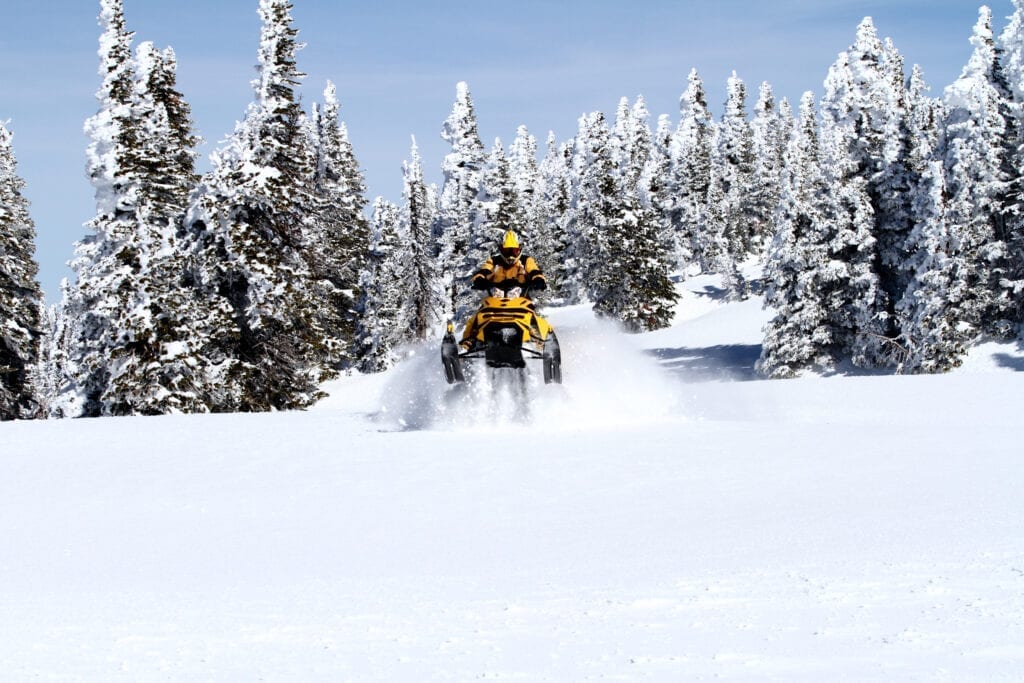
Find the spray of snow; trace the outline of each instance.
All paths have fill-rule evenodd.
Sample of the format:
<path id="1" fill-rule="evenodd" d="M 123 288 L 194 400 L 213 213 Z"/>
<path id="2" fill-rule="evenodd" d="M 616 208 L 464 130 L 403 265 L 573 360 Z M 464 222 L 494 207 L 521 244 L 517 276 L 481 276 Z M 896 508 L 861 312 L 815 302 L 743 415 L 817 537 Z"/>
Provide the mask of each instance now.
<path id="1" fill-rule="evenodd" d="M 563 385 L 543 384 L 541 361 L 529 361 L 525 371 L 486 368 L 481 361 L 463 363 L 469 380 L 465 384 L 447 385 L 442 375 L 439 343 L 426 343 L 406 350 L 407 359 L 391 372 L 375 418 L 386 430 L 446 429 L 464 431 L 516 430 L 525 425 L 545 431 L 574 432 L 611 429 L 679 417 L 682 413 L 678 380 L 673 381 L 650 354 L 645 353 L 632 338 L 624 335 L 613 324 L 596 320 L 588 309 L 580 307 L 561 310 L 555 321 L 563 358 Z"/>

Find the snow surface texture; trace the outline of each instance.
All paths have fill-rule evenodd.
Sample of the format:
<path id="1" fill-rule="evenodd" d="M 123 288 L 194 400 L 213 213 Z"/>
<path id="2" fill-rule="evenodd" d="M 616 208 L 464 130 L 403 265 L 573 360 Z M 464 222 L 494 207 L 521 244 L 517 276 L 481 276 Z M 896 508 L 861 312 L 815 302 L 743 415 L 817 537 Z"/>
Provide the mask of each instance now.
<path id="1" fill-rule="evenodd" d="M 1017 345 L 984 346 L 955 374 L 933 377 L 841 377 L 752 382 L 764 313 L 756 301 L 724 306 L 709 283 L 688 282 L 675 327 L 636 337 L 619 336 L 579 308 L 549 311 L 563 345 L 565 386 L 544 387 L 531 377 L 529 415 L 516 422 L 513 396 L 454 395 L 441 376 L 439 349 L 420 349 L 390 374 L 344 378 L 328 387 L 333 396 L 306 413 L 4 423 L 0 429 L 0 678 L 6 680 L 409 680 L 698 680 L 1020 680 L 1024 675 L 1024 468 L 1019 427 L 1024 387 L 1024 354 Z"/>

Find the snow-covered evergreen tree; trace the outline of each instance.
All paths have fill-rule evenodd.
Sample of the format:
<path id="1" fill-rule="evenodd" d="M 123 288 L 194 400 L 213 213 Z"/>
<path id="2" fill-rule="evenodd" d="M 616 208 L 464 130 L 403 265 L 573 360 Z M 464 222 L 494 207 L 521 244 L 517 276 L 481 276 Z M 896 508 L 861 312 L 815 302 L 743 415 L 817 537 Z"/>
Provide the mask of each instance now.
<path id="1" fill-rule="evenodd" d="M 796 376 L 807 370 L 824 370 L 832 367 L 837 342 L 829 322 L 822 289 L 821 270 L 828 266 L 828 246 L 823 239 L 827 234 L 827 224 L 830 219 L 827 198 L 830 188 L 821 166 L 821 154 L 813 93 L 808 92 L 802 97 L 798 125 L 788 146 L 781 179 L 780 203 L 777 215 L 778 229 L 768 250 L 765 268 L 765 306 L 774 310 L 776 314 L 766 326 L 761 356 L 757 365 L 758 371 L 769 377 L 784 378 Z"/>
<path id="2" fill-rule="evenodd" d="M 945 175 L 942 160 L 932 161 L 922 177 L 921 192 L 916 196 L 915 211 L 919 219 L 910 239 L 913 249 L 912 262 L 915 274 L 899 307 L 904 355 L 899 370 L 906 372 L 941 372 L 959 366 L 974 333 L 971 326 L 961 323 L 963 304 L 972 297 L 969 290 L 971 270 L 964 260 L 958 238 L 952 233 L 946 218 Z"/>
<path id="3" fill-rule="evenodd" d="M 546 152 L 539 169 L 538 211 L 542 222 L 540 232 L 541 236 L 531 247 L 535 260 L 544 272 L 548 285 L 546 296 L 556 297 L 566 301 L 578 302 L 578 289 L 573 287 L 569 275 L 574 265 L 570 259 L 571 236 L 569 230 L 571 218 L 572 184 L 569 170 L 573 154 L 571 143 L 558 145 L 553 132 L 549 132 Z"/>
<path id="4" fill-rule="evenodd" d="M 692 260 L 699 262 L 704 270 L 711 270 L 712 266 L 701 253 L 695 252 L 695 246 L 706 228 L 705 223 L 708 193 L 711 180 L 711 155 L 714 126 L 702 80 L 695 69 L 690 72 L 688 88 L 680 98 L 680 109 L 681 117 L 672 143 L 673 173 L 672 186 L 677 197 L 679 222 L 677 227 L 681 252 L 678 257 L 679 267 L 687 267 Z"/>
<path id="5" fill-rule="evenodd" d="M 577 269 L 571 276 L 579 282 L 582 290 L 590 301 L 595 302 L 611 295 L 617 283 L 616 265 L 611 258 L 613 234 L 612 224 L 618 221 L 624 209 L 618 172 L 608 129 L 603 112 L 596 112 L 580 117 L 573 162 L 573 219 L 575 223 L 574 237 L 570 249 L 570 256 Z"/>
<path id="6" fill-rule="evenodd" d="M 961 323 L 972 327 L 976 333 L 1006 334 L 1014 331 L 1019 297 L 1015 284 L 1012 245 L 1015 240 L 1011 180 L 1020 174 L 1018 141 L 1009 86 L 1003 73 L 998 48 L 993 37 L 991 11 L 983 7 L 971 38 L 974 50 L 959 79 L 945 89 L 945 143 L 943 149 L 946 171 L 946 220 L 971 271 L 968 296 L 961 304 Z"/>
<path id="7" fill-rule="evenodd" d="M 140 122 L 138 144 L 140 169 L 134 194 L 138 263 L 133 265 L 134 277 L 121 294 L 129 303 L 130 316 L 121 319 L 110 350 L 110 382 L 101 398 L 104 414 L 154 414 L 206 411 L 205 397 L 195 389 L 202 384 L 200 368 L 205 364 L 200 329 L 208 317 L 194 289 L 188 286 L 188 243 L 181 228 L 189 193 L 197 179 L 194 167 L 196 142 L 189 107 L 176 87 L 176 59 L 172 50 L 157 51 L 149 42 L 140 45 L 136 53 L 135 119 Z"/>
<path id="8" fill-rule="evenodd" d="M 61 396 L 54 406 L 55 414 L 67 416 L 97 416 L 103 413 L 102 397 L 108 386 L 110 375 L 110 351 L 124 312 L 132 310 L 134 286 L 131 280 L 139 268 L 134 199 L 135 188 L 138 127 L 133 115 L 134 71 L 131 56 L 132 33 L 126 28 L 121 0 L 101 0 L 100 24 L 103 28 L 99 46 L 101 85 L 97 93 L 99 111 L 86 122 L 86 131 L 90 136 L 88 173 L 95 190 L 98 213 L 89 225 L 93 232 L 77 243 L 71 266 L 76 275 L 75 285 L 66 289 L 60 316 L 67 321 L 63 326 L 67 337 L 67 356 L 63 359 Z"/>
<path id="9" fill-rule="evenodd" d="M 360 296 L 358 292 L 359 280 L 368 241 L 368 227 L 363 211 L 365 203 L 365 183 L 349 141 L 346 125 L 338 120 L 340 107 L 334 85 L 328 82 L 324 92 L 324 105 L 314 105 L 309 122 L 309 134 L 313 149 L 315 169 L 312 188 L 311 207 L 307 220 L 305 255 L 313 278 L 312 289 L 319 302 L 317 327 L 323 331 L 327 355 L 324 360 L 328 367 L 340 369 L 350 365 L 356 326 L 355 308 Z"/>
<path id="10" fill-rule="evenodd" d="M 1013 0 L 1014 11 L 998 40 L 1002 50 L 1000 60 L 1011 95 L 1011 110 L 1013 126 L 1007 133 L 1016 161 L 1008 179 L 1007 196 L 1008 223 L 1007 227 L 1009 271 L 1001 284 L 1006 290 L 1011 301 L 1010 314 L 1015 321 L 1024 323 L 1024 171 L 1021 167 L 1024 159 L 1024 0 Z"/>
<path id="11" fill-rule="evenodd" d="M 540 244 L 546 237 L 543 230 L 544 221 L 540 211 L 540 171 L 537 156 L 538 152 L 537 141 L 525 126 L 519 126 L 515 138 L 508 151 L 509 174 L 517 195 L 517 201 L 522 218 L 521 239 L 531 254 L 539 253 L 538 249 L 544 250 Z"/>
<path id="12" fill-rule="evenodd" d="M 641 184 L 641 178 L 651 152 L 652 134 L 649 125 L 649 113 L 644 99 L 641 95 L 632 106 L 626 97 L 621 99 L 612 131 L 611 141 L 613 149 L 613 154 L 624 191 L 635 191 Z"/>
<path id="13" fill-rule="evenodd" d="M 766 82 L 761 85 L 750 125 L 754 168 L 751 186 L 751 195 L 747 200 L 747 218 L 750 222 L 751 252 L 759 255 L 775 233 L 774 216 L 779 203 L 782 174 L 786 148 L 793 126 L 788 102 L 780 103 L 777 107 L 772 86 Z"/>
<path id="14" fill-rule="evenodd" d="M 812 95 L 805 95 L 801 108 L 801 124 L 790 157 L 780 212 L 780 230 L 771 248 L 767 276 L 766 302 L 779 313 L 768 328 L 760 365 L 761 372 L 773 376 L 790 376 L 811 368 L 824 369 L 849 358 L 859 366 L 875 366 L 886 342 L 878 312 L 881 293 L 873 262 L 876 252 L 872 230 L 874 216 L 864 178 L 855 173 L 845 146 L 845 131 L 825 125 L 819 140 L 818 153 L 814 154 Z M 815 155 L 823 165 L 816 171 Z"/>
<path id="15" fill-rule="evenodd" d="M 398 224 L 399 244 L 394 265 L 395 280 L 402 290 L 396 326 L 401 334 L 397 341 L 403 343 L 425 340 L 440 331 L 441 311 L 444 296 L 438 289 L 437 266 L 433 251 L 432 228 L 436 220 L 436 203 L 424 180 L 420 156 L 414 138 L 409 161 L 403 164 L 403 203 L 400 209 Z"/>
<path id="16" fill-rule="evenodd" d="M 1024 102 L 1024 0 L 1011 0 L 1014 10 L 1002 32 L 999 37 L 999 44 L 1003 52 L 1002 63 L 1005 76 L 1015 102 Z"/>
<path id="17" fill-rule="evenodd" d="M 703 269 L 720 274 L 727 301 L 737 301 L 746 297 L 747 287 L 739 267 L 741 257 L 732 249 L 737 243 L 736 229 L 739 225 L 738 207 L 734 202 L 735 196 L 726 178 L 726 165 L 716 152 L 713 156 L 704 220 L 704 229 L 696 240 L 695 247 L 705 265 Z"/>
<path id="18" fill-rule="evenodd" d="M 694 237 L 695 246 L 706 268 L 722 274 L 728 297 L 733 300 L 744 298 L 747 292 L 747 286 L 738 267 L 754 249 L 755 219 L 753 202 L 756 197 L 753 136 L 747 117 L 745 84 L 734 73 L 728 82 L 728 96 L 725 114 L 715 129 L 712 142 L 711 161 L 711 172 L 708 191 L 705 229 Z"/>
<path id="19" fill-rule="evenodd" d="M 318 382 L 330 375 L 323 360 L 329 356 L 317 311 L 320 304 L 309 287 L 313 277 L 306 258 L 306 229 L 315 172 L 315 158 L 308 138 L 296 88 L 302 77 L 296 66 L 297 30 L 292 27 L 291 4 L 286 0 L 260 0 L 259 10 L 262 23 L 254 101 L 226 144 L 212 156 L 213 167 L 197 193 L 189 222 L 201 250 L 196 282 L 210 302 L 210 309 L 227 312 L 208 333 L 216 344 L 220 362 L 208 381 L 220 389 L 213 410 L 250 411 L 306 407 L 319 397 Z"/>
<path id="20" fill-rule="evenodd" d="M 66 288 L 58 325 L 61 352 L 54 356 L 61 379 L 60 395 L 50 407 L 55 415 L 82 416 L 159 413 L 205 409 L 205 403 L 195 390 L 200 341 L 192 323 L 210 314 L 197 312 L 194 298 L 184 287 L 186 263 L 179 223 L 194 179 L 195 138 L 189 108 L 176 88 L 176 59 L 172 50 L 159 51 L 149 42 L 140 45 L 133 60 L 121 0 L 101 0 L 100 73 L 104 80 L 97 94 L 100 110 L 85 123 L 91 142 L 88 150 L 90 178 L 96 191 L 97 214 L 89 225 L 93 232 L 78 243 L 72 266 L 77 276 L 74 284 Z"/>
<path id="21" fill-rule="evenodd" d="M 907 227 L 904 216 L 879 212 L 894 200 L 880 198 L 891 183 L 885 170 L 890 166 L 885 154 L 901 112 L 896 109 L 891 77 L 884 70 L 883 46 L 870 19 L 866 18 L 859 26 L 855 45 L 841 53 L 829 71 L 822 100 L 822 145 L 825 169 L 832 185 L 836 211 L 836 236 L 844 242 L 833 250 L 843 257 L 847 273 L 839 280 L 850 286 L 842 310 L 845 345 L 858 365 L 873 367 L 889 364 L 896 354 L 894 305 L 889 292 L 898 290 L 903 275 L 892 267 L 901 260 L 893 254 L 903 250 Z"/>
<path id="22" fill-rule="evenodd" d="M 900 353 L 894 340 L 899 336 L 895 307 L 911 278 L 907 266 L 907 242 L 912 224 L 910 210 L 914 188 L 907 167 L 910 143 L 906 119 L 906 100 L 902 58 L 891 42 L 880 40 L 869 16 L 859 24 L 855 43 L 841 54 L 830 69 L 822 102 L 824 132 L 829 152 L 827 167 L 838 186 L 842 186 L 855 214 L 863 217 L 866 201 L 872 215 L 869 226 L 875 252 L 872 267 L 880 289 L 873 301 L 864 300 L 863 304 L 875 310 L 862 310 L 857 317 L 869 323 L 860 338 L 866 345 L 856 355 L 865 363 L 875 366 L 892 364 Z"/>
<path id="23" fill-rule="evenodd" d="M 369 226 L 369 242 L 359 279 L 360 300 L 357 305 L 357 323 L 355 355 L 360 370 L 364 372 L 381 372 L 391 367 L 395 360 L 395 348 L 403 331 L 399 329 L 399 310 L 406 291 L 403 283 L 398 280 L 399 257 L 401 252 L 398 229 L 399 217 L 399 207 L 381 198 L 374 200 L 372 215 Z"/>
<path id="24" fill-rule="evenodd" d="M 520 194 L 511 173 L 511 167 L 500 139 L 496 139 L 489 155 L 481 180 L 477 198 L 480 208 L 468 247 L 467 253 L 477 265 L 481 264 L 486 258 L 494 253 L 503 236 L 508 230 L 512 230 L 522 239 L 526 233 L 527 215 L 520 201 Z"/>
<path id="25" fill-rule="evenodd" d="M 641 99 L 639 107 L 630 108 L 625 102 L 620 108 L 615 131 L 609 131 L 601 112 L 581 117 L 574 163 L 579 180 L 575 196 L 575 215 L 581 230 L 577 242 L 585 290 L 597 315 L 620 322 L 626 330 L 635 332 L 660 328 L 670 323 L 677 295 L 668 276 L 673 258 L 666 252 L 660 223 L 654 211 L 646 201 L 648 190 L 640 186 L 650 151 L 645 108 Z"/>
<path id="26" fill-rule="evenodd" d="M 962 260 L 958 241 L 950 232 L 946 217 L 946 189 L 940 124 L 943 118 L 941 103 L 927 96 L 927 88 L 920 67 L 914 66 L 907 90 L 907 128 L 912 145 L 907 160 L 907 169 L 914 188 L 911 210 L 915 223 L 908 240 L 908 269 L 913 274 L 897 307 L 901 354 L 899 370 L 903 372 L 934 372 L 947 370 L 960 364 L 969 342 L 969 327 L 959 323 L 959 306 L 964 297 L 965 277 L 969 271 Z"/>
<path id="27" fill-rule="evenodd" d="M 650 149 L 640 186 L 645 205 L 651 209 L 662 248 L 668 256 L 666 272 L 671 272 L 677 268 L 682 251 L 679 242 L 677 199 L 673 182 L 672 135 L 671 122 L 668 115 L 661 115 L 651 141 Z M 685 251 L 689 253 L 689 243 Z"/>
<path id="28" fill-rule="evenodd" d="M 4 123 L 0 121 L 0 322 L 0 420 L 40 418 L 43 411 L 42 393 L 37 381 L 40 372 L 41 343 L 44 336 L 43 297 L 37 279 L 38 265 L 35 259 L 35 228 L 29 212 L 29 203 L 22 193 L 24 182 L 18 174 L 12 143 L 12 135 Z"/>
<path id="29" fill-rule="evenodd" d="M 479 136 L 475 112 L 468 86 L 464 81 L 457 84 L 456 102 L 442 129 L 442 138 L 452 146 L 442 163 L 443 179 L 436 222 L 432 232 L 438 241 L 438 262 L 445 285 L 449 293 L 446 315 L 463 314 L 474 306 L 475 297 L 468 289 L 469 278 L 480 265 L 468 251 L 480 209 L 478 197 L 482 174 L 486 163 L 486 153 Z"/>

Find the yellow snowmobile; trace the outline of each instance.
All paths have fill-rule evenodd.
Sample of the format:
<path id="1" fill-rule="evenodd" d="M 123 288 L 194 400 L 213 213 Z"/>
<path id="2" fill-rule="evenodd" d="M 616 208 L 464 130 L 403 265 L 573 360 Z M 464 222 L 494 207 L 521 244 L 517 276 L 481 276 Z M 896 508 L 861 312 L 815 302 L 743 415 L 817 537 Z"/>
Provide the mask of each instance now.
<path id="1" fill-rule="evenodd" d="M 446 379 L 449 384 L 466 381 L 461 361 L 483 359 L 488 367 L 524 369 L 528 358 L 542 360 L 544 383 L 561 383 L 561 353 L 555 332 L 548 322 L 536 314 L 534 304 L 517 284 L 505 290 L 499 285 L 492 287 L 476 314 L 467 324 L 472 345 L 462 352 L 454 336 L 453 324 L 450 320 L 442 344 L 442 360 Z"/>

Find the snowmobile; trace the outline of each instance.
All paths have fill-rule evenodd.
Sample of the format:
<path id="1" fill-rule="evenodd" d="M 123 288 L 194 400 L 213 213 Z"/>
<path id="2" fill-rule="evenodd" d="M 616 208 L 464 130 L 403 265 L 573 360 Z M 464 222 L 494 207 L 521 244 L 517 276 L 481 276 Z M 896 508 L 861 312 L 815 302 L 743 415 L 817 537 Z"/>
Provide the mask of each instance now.
<path id="1" fill-rule="evenodd" d="M 450 384 L 465 382 L 462 362 L 483 360 L 488 367 L 524 369 L 528 358 L 542 360 L 544 382 L 561 384 L 561 352 L 555 332 L 548 322 L 536 314 L 534 304 L 518 284 L 507 288 L 498 285 L 491 288 L 470 324 L 474 326 L 473 343 L 469 350 L 461 351 L 455 337 L 453 323 L 449 320 L 442 342 L 442 359 L 446 381 Z"/>

